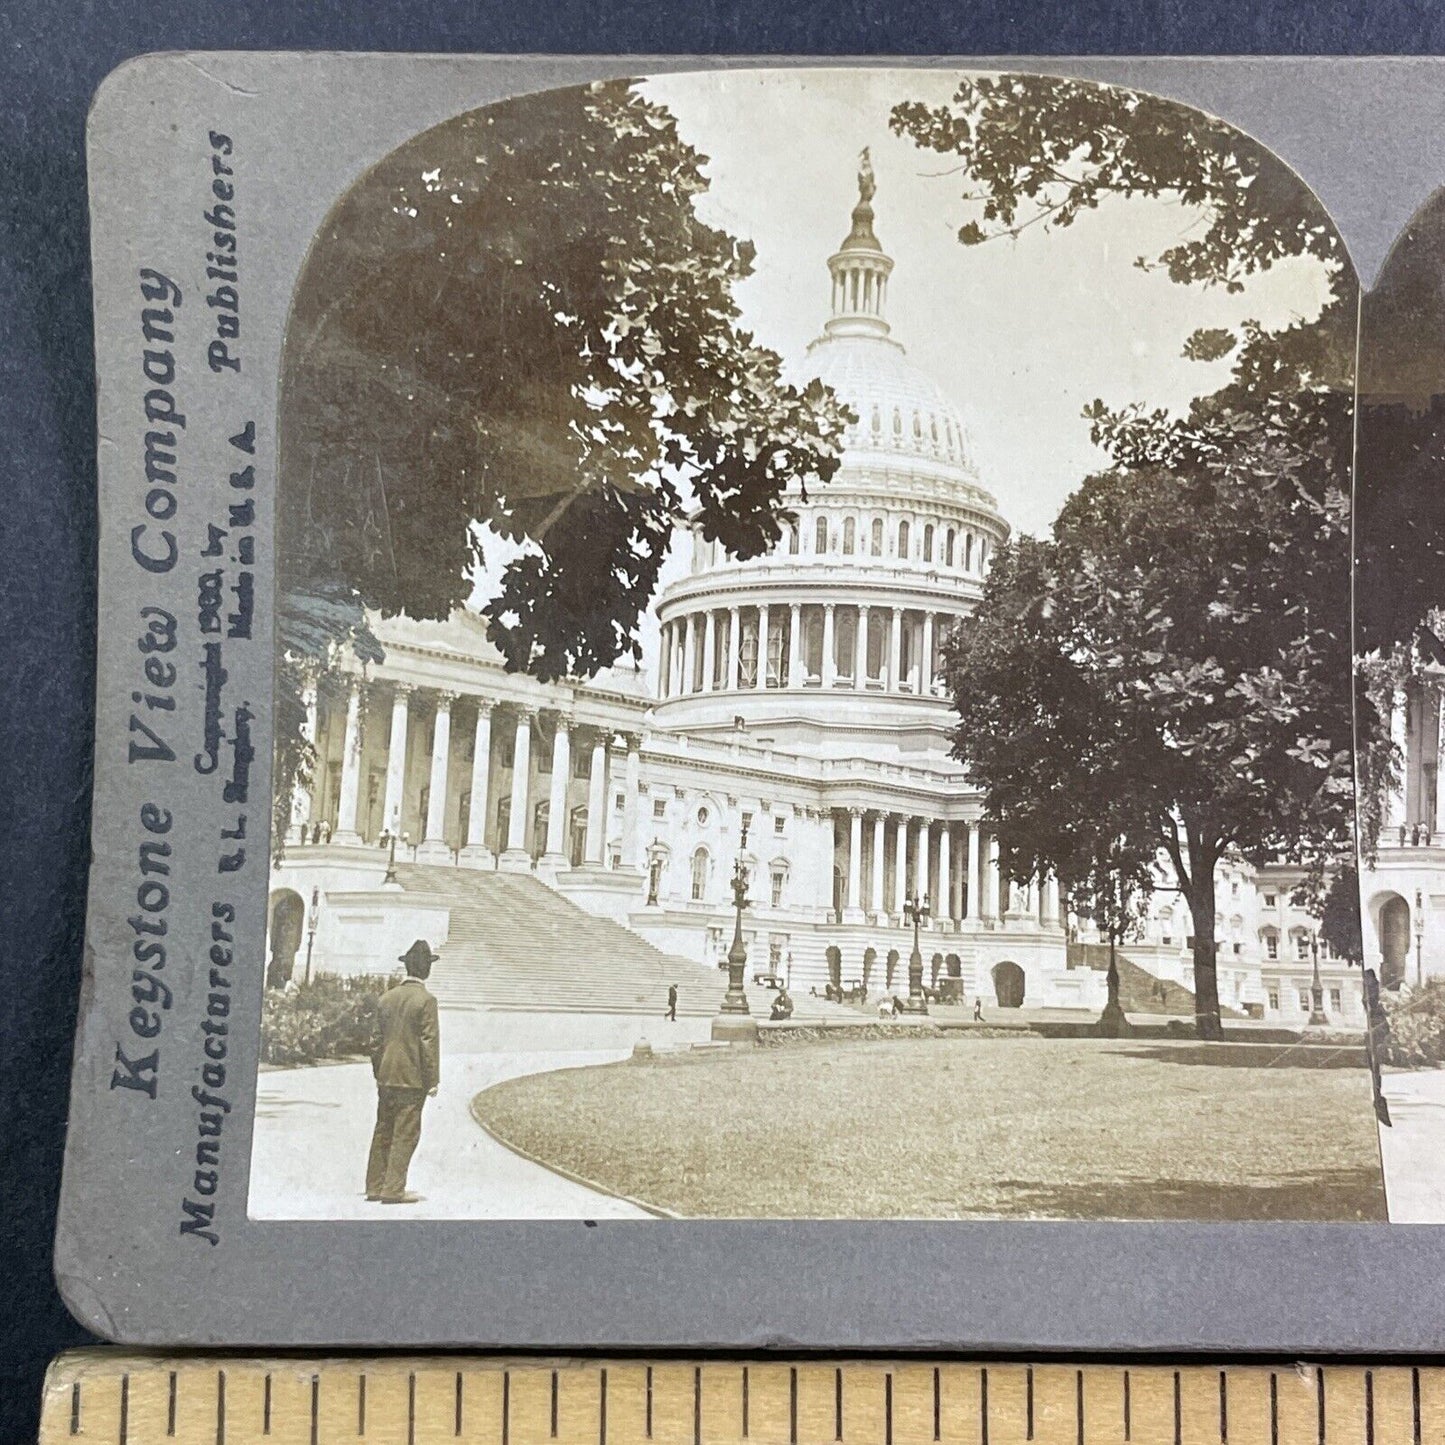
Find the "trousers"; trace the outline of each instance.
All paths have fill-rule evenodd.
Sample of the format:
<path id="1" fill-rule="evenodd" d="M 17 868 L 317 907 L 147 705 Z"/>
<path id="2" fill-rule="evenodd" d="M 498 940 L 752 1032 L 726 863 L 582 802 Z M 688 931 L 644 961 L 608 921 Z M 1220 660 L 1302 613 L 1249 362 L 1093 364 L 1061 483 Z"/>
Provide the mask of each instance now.
<path id="1" fill-rule="evenodd" d="M 393 1199 L 405 1193 L 408 1169 L 419 1140 L 426 1092 L 422 1089 L 378 1086 L 377 1114 L 366 1172 L 366 1192 L 368 1196 Z"/>

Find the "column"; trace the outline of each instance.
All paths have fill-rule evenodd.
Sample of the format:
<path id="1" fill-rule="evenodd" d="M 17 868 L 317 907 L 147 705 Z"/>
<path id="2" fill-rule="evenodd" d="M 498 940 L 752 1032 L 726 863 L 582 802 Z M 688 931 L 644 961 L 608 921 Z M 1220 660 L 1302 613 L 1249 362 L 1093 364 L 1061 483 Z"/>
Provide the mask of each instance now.
<path id="1" fill-rule="evenodd" d="M 450 709 L 456 695 L 441 691 L 437 696 L 429 787 L 429 798 L 424 838 L 417 855 L 419 861 L 447 861 L 451 856 L 444 836 L 446 811 L 450 741 Z"/>
<path id="2" fill-rule="evenodd" d="M 1042 922 L 1046 928 L 1056 928 L 1059 923 L 1059 883 L 1056 875 L 1049 873 L 1045 878 L 1043 888 Z"/>
<path id="3" fill-rule="evenodd" d="M 913 638 L 913 664 L 911 670 L 911 679 L 912 689 L 915 695 L 921 695 L 923 689 L 922 670 L 923 672 L 921 641 L 922 625 L 921 621 L 914 625 L 912 632 Z"/>
<path id="4" fill-rule="evenodd" d="M 763 603 L 758 606 L 758 644 L 756 679 L 757 690 L 766 690 L 769 650 L 769 604 Z"/>
<path id="5" fill-rule="evenodd" d="M 857 609 L 854 656 L 854 689 L 861 690 L 866 687 L 867 673 L 868 629 L 869 607 L 865 604 L 860 604 Z"/>
<path id="6" fill-rule="evenodd" d="M 571 718 L 560 712 L 557 716 L 554 738 L 545 853 L 546 861 L 557 867 L 567 866 L 566 852 L 568 797 L 571 766 L 570 743 Z"/>
<path id="7" fill-rule="evenodd" d="M 505 853 L 499 861 L 502 867 L 511 871 L 529 871 L 530 859 L 526 849 L 526 829 L 533 719 L 535 715 L 534 709 L 523 707 L 518 709 L 513 758 L 513 768 L 508 833 Z"/>
<path id="8" fill-rule="evenodd" d="M 938 852 L 939 901 L 941 906 L 939 910 L 939 916 L 951 923 L 955 920 L 954 899 L 954 891 L 952 885 L 952 868 L 950 826 L 946 820 L 940 823 Z"/>
<path id="9" fill-rule="evenodd" d="M 924 694 L 932 696 L 935 671 L 934 664 L 934 636 L 935 614 L 931 612 L 925 612 L 923 620 L 921 658 L 922 678 L 921 689 Z"/>
<path id="10" fill-rule="evenodd" d="M 911 887 L 911 892 L 916 898 L 928 892 L 928 852 L 929 832 L 926 820 L 920 818 L 913 820 L 916 831 Z"/>
<path id="11" fill-rule="evenodd" d="M 589 778 L 589 796 L 585 848 L 585 861 L 590 865 L 602 865 L 606 831 L 606 779 L 607 733 L 599 730 L 593 745 Z"/>
<path id="12" fill-rule="evenodd" d="M 675 697 L 679 694 L 682 670 L 681 637 L 677 621 L 675 620 L 667 624 L 668 640 L 668 676 L 667 687 L 669 699 Z"/>
<path id="13" fill-rule="evenodd" d="M 980 874 L 979 825 L 971 821 L 968 825 L 967 852 L 967 859 L 965 879 L 965 906 L 963 910 L 963 917 L 977 919 L 981 914 L 982 888 Z"/>
<path id="14" fill-rule="evenodd" d="M 1436 723 L 1436 746 L 1433 809 L 1429 798 L 1423 797 L 1420 810 L 1422 823 L 1431 829 L 1431 835 L 1427 842 L 1440 847 L 1445 826 L 1445 690 L 1437 685 L 1433 690 L 1434 712 Z M 1424 752 L 1424 727 L 1422 718 L 1421 752 Z"/>
<path id="15" fill-rule="evenodd" d="M 901 608 L 892 608 L 888 652 L 888 690 L 895 692 L 901 691 L 902 683 L 902 629 L 903 613 Z"/>
<path id="16" fill-rule="evenodd" d="M 713 690 L 716 665 L 716 612 L 709 609 L 705 614 L 704 633 L 702 692 L 708 693 Z"/>
<path id="17" fill-rule="evenodd" d="M 410 685 L 398 684 L 394 690 L 383 813 L 383 828 L 399 836 L 402 824 L 407 755 Z"/>
<path id="18" fill-rule="evenodd" d="M 1401 771 L 1399 786 L 1390 786 L 1387 792 L 1384 819 L 1385 829 L 1395 832 L 1406 824 L 1406 797 L 1409 762 L 1407 727 L 1407 696 L 1403 689 L 1394 689 L 1391 695 L 1389 726 L 1391 740 L 1399 755 Z M 1392 841 L 1399 842 L 1397 835 Z"/>
<path id="19" fill-rule="evenodd" d="M 734 606 L 729 608 L 729 625 L 727 671 L 727 688 L 731 691 L 737 691 L 739 686 L 741 630 L 739 608 Z"/>
<path id="20" fill-rule="evenodd" d="M 696 631 L 694 615 L 689 614 L 681 621 L 684 628 L 683 655 L 683 692 L 690 695 L 695 689 L 696 665 Z"/>
<path id="21" fill-rule="evenodd" d="M 861 870 L 862 850 L 862 808 L 853 807 L 849 809 L 850 818 L 849 849 L 847 880 L 847 895 L 845 901 L 845 922 L 864 922 L 862 906 L 862 874 Z"/>
<path id="22" fill-rule="evenodd" d="M 467 829 L 467 846 L 461 851 L 461 862 L 490 867 L 493 855 L 486 844 L 486 834 L 489 798 L 492 700 L 478 697 L 474 741 L 469 814 Z"/>
<path id="23" fill-rule="evenodd" d="M 983 870 L 983 893 L 981 914 L 986 919 L 997 920 L 999 905 L 999 846 L 997 838 L 991 835 L 988 838 Z"/>
<path id="24" fill-rule="evenodd" d="M 804 684 L 802 654 L 802 635 L 801 606 L 797 603 L 791 603 L 789 612 L 788 688 L 793 689 L 802 688 Z"/>
<path id="25" fill-rule="evenodd" d="M 337 843 L 358 844 L 362 841 L 357 831 L 361 756 L 360 710 L 362 685 L 359 679 L 352 679 L 349 688 L 343 745 L 337 828 L 332 840 Z"/>
<path id="26" fill-rule="evenodd" d="M 312 822 L 313 791 L 317 781 L 315 774 L 320 765 L 320 760 L 314 756 L 318 724 L 318 694 L 315 679 L 309 679 L 303 688 L 301 696 L 305 715 L 302 732 L 303 741 L 312 747 L 312 780 L 310 785 L 301 781 L 299 773 L 293 787 L 291 819 L 286 842 L 297 844 L 306 842 L 309 835 L 308 825 Z"/>
<path id="27" fill-rule="evenodd" d="M 827 602 L 824 606 L 823 637 L 822 641 L 823 653 L 821 668 L 821 684 L 824 689 L 834 686 L 836 674 L 835 643 L 835 603 Z"/>
<path id="28" fill-rule="evenodd" d="M 884 897 L 885 829 L 885 816 L 881 811 L 874 815 L 873 832 L 871 892 L 871 910 L 875 916 L 884 914 Z"/>
<path id="29" fill-rule="evenodd" d="M 901 816 L 895 819 L 895 900 L 894 913 L 901 921 L 904 911 L 904 904 L 908 894 L 907 847 L 907 819 Z"/>
<path id="30" fill-rule="evenodd" d="M 657 675 L 656 682 L 657 697 L 659 701 L 667 699 L 669 693 L 670 669 L 671 665 L 670 650 L 670 626 L 665 623 L 660 626 Z"/>
<path id="31" fill-rule="evenodd" d="M 639 791 L 640 783 L 640 739 L 630 733 L 625 740 L 627 749 L 624 770 L 625 789 L 622 822 L 622 863 L 624 867 L 642 868 L 644 861 L 641 854 L 638 824 Z"/>

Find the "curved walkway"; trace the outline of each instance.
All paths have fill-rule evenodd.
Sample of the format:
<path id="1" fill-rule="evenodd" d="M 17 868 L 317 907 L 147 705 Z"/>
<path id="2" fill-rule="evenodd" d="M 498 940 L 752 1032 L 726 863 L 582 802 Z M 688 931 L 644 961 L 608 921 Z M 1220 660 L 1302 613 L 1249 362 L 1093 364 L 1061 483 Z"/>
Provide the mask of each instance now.
<path id="1" fill-rule="evenodd" d="M 1393 1223 L 1445 1223 L 1445 1102 L 1445 1070 L 1425 1069 L 1417 1070 L 1386 1070 L 1382 1081 L 1393 1124 L 1379 1129 L 1389 1219 Z"/>
<path id="2" fill-rule="evenodd" d="M 630 1041 L 605 1049 L 546 1048 L 539 1029 L 528 1040 L 512 1023 L 513 1051 L 459 1052 L 475 1043 L 455 1013 L 442 1012 L 443 1064 L 438 1097 L 426 1104 L 420 1144 L 410 1169 L 409 1188 L 424 1197 L 416 1206 L 385 1206 L 364 1200 L 364 1171 L 374 1117 L 376 1095 L 369 1065 L 361 1063 L 270 1071 L 259 1076 L 248 1213 L 254 1218 L 349 1220 L 390 1219 L 613 1219 L 650 1217 L 634 1205 L 575 1183 L 511 1152 L 480 1128 L 469 1112 L 472 1097 L 491 1085 L 526 1074 L 614 1061 L 630 1053 Z"/>

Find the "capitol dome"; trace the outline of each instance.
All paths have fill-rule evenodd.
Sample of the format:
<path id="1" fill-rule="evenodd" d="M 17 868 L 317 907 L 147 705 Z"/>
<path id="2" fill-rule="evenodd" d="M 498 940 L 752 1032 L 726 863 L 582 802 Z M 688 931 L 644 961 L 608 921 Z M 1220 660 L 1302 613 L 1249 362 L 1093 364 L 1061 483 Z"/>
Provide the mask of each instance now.
<path id="1" fill-rule="evenodd" d="M 961 469 L 971 481 L 975 475 L 961 415 L 932 379 L 908 359 L 901 345 L 887 337 L 826 334 L 808 348 L 806 370 L 833 389 L 858 417 L 845 433 L 845 455 L 857 456 L 865 452 L 940 463 Z"/>
<path id="2" fill-rule="evenodd" d="M 832 302 L 821 333 L 790 372 L 801 381 L 816 377 L 832 388 L 856 416 L 844 435 L 840 467 L 824 486 L 800 477 L 788 487 L 788 513 L 779 543 L 770 554 L 744 560 L 729 555 L 693 521 L 691 571 L 665 588 L 659 599 L 658 719 L 668 726 L 699 736 L 732 736 L 737 728 L 766 727 L 768 736 L 827 751 L 829 734 L 852 755 L 914 747 L 946 755 L 949 703 L 940 676 L 941 645 L 980 600 L 990 558 L 1010 532 L 993 498 L 979 483 L 960 410 L 893 338 L 885 309 L 894 264 L 874 232 L 874 177 L 865 150 L 850 231 L 828 262 Z M 869 694 L 867 726 L 860 725 L 859 694 Z"/>
<path id="3" fill-rule="evenodd" d="M 929 375 L 908 360 L 904 347 L 891 336 L 885 308 L 894 260 L 884 252 L 874 230 L 872 200 L 875 182 L 866 156 L 859 178 L 859 199 L 852 212 L 850 232 L 827 263 L 832 279 L 831 314 L 820 337 L 810 344 L 801 370 L 829 385 L 857 416 L 845 436 L 845 465 L 863 452 L 961 469 L 961 480 L 972 482 L 975 477 L 961 414 Z"/>

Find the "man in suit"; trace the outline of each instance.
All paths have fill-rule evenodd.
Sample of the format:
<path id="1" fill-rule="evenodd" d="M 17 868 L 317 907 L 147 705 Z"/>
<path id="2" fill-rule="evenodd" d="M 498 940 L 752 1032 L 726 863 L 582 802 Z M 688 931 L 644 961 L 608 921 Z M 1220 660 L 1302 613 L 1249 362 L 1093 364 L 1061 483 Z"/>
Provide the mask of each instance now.
<path id="1" fill-rule="evenodd" d="M 391 1204 L 416 1203 L 420 1197 L 406 1190 L 407 1171 L 419 1139 L 425 1098 L 436 1096 L 439 1082 L 439 1038 L 437 1002 L 424 985 L 437 956 L 426 941 L 418 938 L 401 958 L 408 976 L 385 993 L 380 1000 L 380 1041 L 372 1056 L 378 1095 L 377 1115 L 366 1173 L 366 1198 L 371 1201 Z"/>

